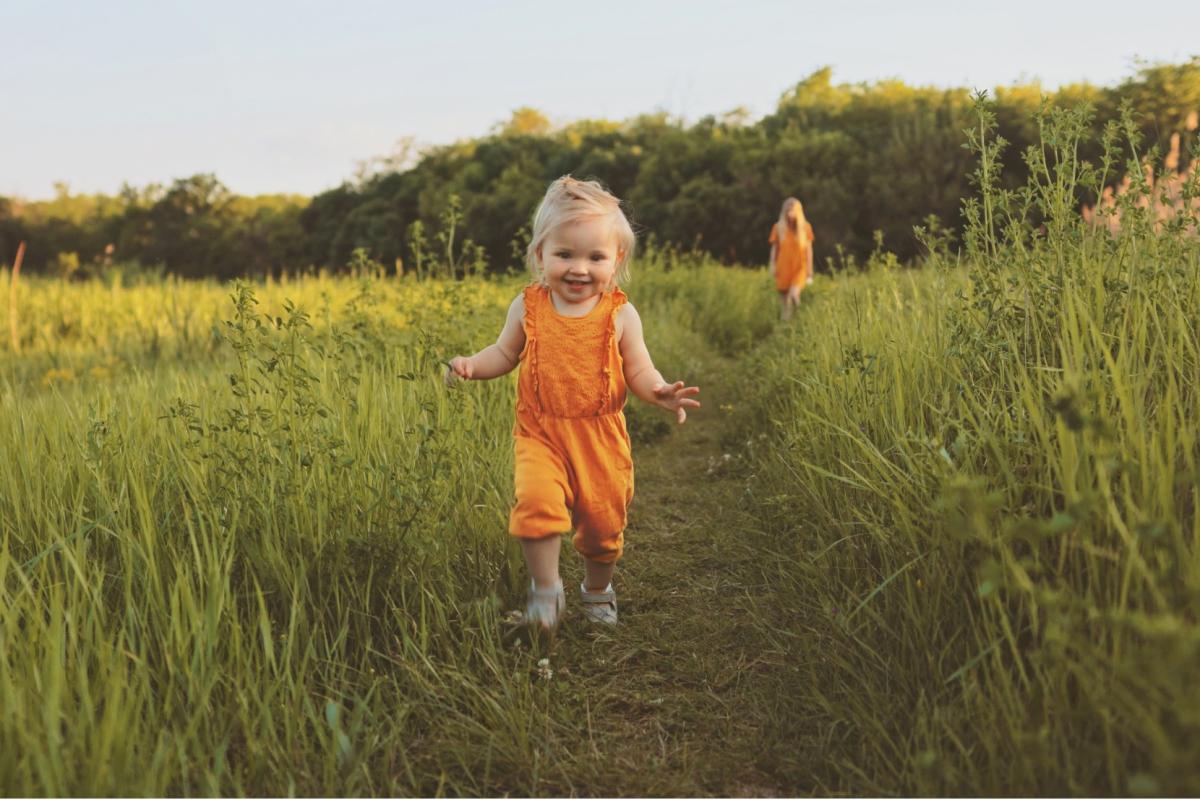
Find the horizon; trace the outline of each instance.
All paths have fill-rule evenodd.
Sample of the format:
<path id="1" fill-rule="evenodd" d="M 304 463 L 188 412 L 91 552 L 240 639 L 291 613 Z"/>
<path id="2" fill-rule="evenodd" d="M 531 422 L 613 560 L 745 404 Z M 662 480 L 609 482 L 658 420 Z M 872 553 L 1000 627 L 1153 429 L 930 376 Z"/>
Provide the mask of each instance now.
<path id="1" fill-rule="evenodd" d="M 21 66 L 0 76 L 0 92 L 10 99 L 12 122 L 0 130 L 0 152 L 24 155 L 0 171 L 0 195 L 32 202 L 53 199 L 58 182 L 77 195 L 116 194 L 123 185 L 141 187 L 210 172 L 236 195 L 315 195 L 353 180 L 357 164 L 388 154 L 397 141 L 410 137 L 422 149 L 485 136 L 519 107 L 536 108 L 558 127 L 586 118 L 625 121 L 642 114 L 665 113 L 686 125 L 742 107 L 754 122 L 773 111 L 780 95 L 821 66 L 832 66 L 834 83 L 856 84 L 898 80 L 911 86 L 976 89 L 1038 84 L 1049 91 L 1077 82 L 1109 87 L 1135 75 L 1140 63 L 1184 63 L 1200 49 L 1191 39 L 1200 22 L 1197 4 L 1171 0 L 1136 20 L 1117 15 L 1117 2 L 1092 3 L 1082 18 L 1072 5 L 1021 0 L 999 7 L 961 9 L 948 0 L 936 0 L 902 10 L 865 1 L 804 11 L 800 31 L 775 23 L 795 6 L 774 1 L 729 11 L 714 0 L 696 2 L 685 18 L 663 3 L 615 3 L 605 15 L 533 2 L 502 4 L 473 0 L 456 13 L 419 5 L 306 3 L 297 13 L 279 0 L 247 7 L 221 0 L 200 10 L 127 0 L 102 9 L 74 9 L 66 19 L 54 16 L 65 3 L 18 1 L 0 11 L 6 30 L 55 30 L 53 42 L 19 36 L 11 62 Z M 611 58 L 596 42 L 616 41 Z M 561 54 L 568 68 L 551 70 Z M 463 27 L 464 14 L 478 24 Z"/>

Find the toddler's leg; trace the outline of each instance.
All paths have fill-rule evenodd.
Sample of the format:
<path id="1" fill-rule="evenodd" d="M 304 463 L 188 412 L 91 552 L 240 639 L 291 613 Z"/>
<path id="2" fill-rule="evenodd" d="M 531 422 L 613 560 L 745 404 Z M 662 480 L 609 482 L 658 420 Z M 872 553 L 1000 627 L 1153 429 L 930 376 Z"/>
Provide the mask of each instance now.
<path id="1" fill-rule="evenodd" d="M 601 592 L 605 590 L 611 582 L 615 569 L 615 562 L 606 563 L 600 562 L 584 557 L 585 569 L 585 575 L 584 586 L 588 591 Z"/>
<path id="2" fill-rule="evenodd" d="M 627 436 L 622 425 L 596 434 L 597 439 L 583 450 L 590 453 L 605 453 L 605 458 L 582 459 L 576 464 L 577 500 L 574 510 L 575 534 L 572 544 L 584 559 L 585 579 L 580 589 L 586 619 L 613 625 L 617 622 L 616 599 L 611 587 L 615 564 L 622 556 L 628 507 L 633 498 L 634 488 L 633 465 Z"/>
<path id="3" fill-rule="evenodd" d="M 585 579 L 580 588 L 580 596 L 585 619 L 593 623 L 616 625 L 618 620 L 617 601 L 611 582 L 614 571 L 615 562 L 599 562 L 585 556 Z"/>
<path id="4" fill-rule="evenodd" d="M 526 437 L 517 437 L 515 441 L 515 491 L 517 501 L 510 515 L 509 533 L 520 539 L 525 560 L 536 588 L 549 589 L 559 585 L 558 560 L 561 547 L 561 534 L 571 530 L 572 523 L 569 509 L 575 499 L 566 479 L 567 470 L 559 455 L 542 442 Z"/>
<path id="5" fill-rule="evenodd" d="M 561 585 L 558 566 L 562 538 L 558 535 L 552 535 L 543 538 L 533 539 L 524 538 L 520 540 L 527 567 L 536 589 L 552 589 Z"/>
<path id="6" fill-rule="evenodd" d="M 573 501 L 561 457 L 545 443 L 528 437 L 517 436 L 515 440 L 515 466 L 514 485 L 517 501 L 510 515 L 509 532 L 520 539 L 523 553 L 532 579 L 526 605 L 525 622 L 532 626 L 550 632 L 557 627 L 565 602 L 558 566 L 562 534 L 571 528 L 570 507 Z"/>
<path id="7" fill-rule="evenodd" d="M 528 594 L 525 615 L 526 623 L 551 633 L 556 629 L 565 606 L 565 598 L 558 570 L 558 562 L 562 539 L 558 534 L 542 538 L 521 540 L 523 552 L 532 580 Z"/>

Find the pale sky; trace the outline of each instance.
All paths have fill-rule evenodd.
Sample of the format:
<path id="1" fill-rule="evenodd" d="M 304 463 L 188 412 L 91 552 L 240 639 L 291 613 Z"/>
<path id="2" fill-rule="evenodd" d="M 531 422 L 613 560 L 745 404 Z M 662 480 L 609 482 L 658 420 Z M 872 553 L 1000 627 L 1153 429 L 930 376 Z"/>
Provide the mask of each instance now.
<path id="1" fill-rule="evenodd" d="M 318 193 L 350 178 L 358 161 L 388 152 L 401 136 L 429 146 L 484 134 L 519 106 L 535 106 L 558 124 L 586 117 L 622 119 L 663 110 L 690 120 L 744 106 L 756 118 L 773 110 L 780 94 L 812 71 L 830 64 L 839 83 L 898 78 L 910 84 L 984 88 L 1037 78 L 1048 88 L 1079 80 L 1109 86 L 1134 73 L 1137 58 L 1178 63 L 1200 52 L 1200 0 L 1158 0 L 1152 3 L 1104 0 L 980 2 L 961 0 L 786 2 L 496 2 L 419 2 L 256 0 L 62 2 L 58 0 L 0 0 L 3 65 L 0 74 L 0 194 L 36 199 L 52 196 L 54 181 L 66 181 L 74 192 L 115 192 L 124 181 L 138 186 L 210 171 L 236 193 Z"/>

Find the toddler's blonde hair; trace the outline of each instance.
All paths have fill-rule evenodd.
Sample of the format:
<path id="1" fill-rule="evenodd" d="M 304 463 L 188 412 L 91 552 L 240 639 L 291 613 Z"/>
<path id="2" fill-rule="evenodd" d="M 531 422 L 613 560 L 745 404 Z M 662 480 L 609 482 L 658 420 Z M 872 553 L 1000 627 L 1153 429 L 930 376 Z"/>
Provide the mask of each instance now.
<path id="1" fill-rule="evenodd" d="M 617 240 L 618 252 L 615 279 L 619 285 L 630 278 L 629 267 L 635 246 L 636 238 L 630 223 L 621 209 L 619 199 L 609 192 L 598 182 L 593 180 L 581 181 L 567 175 L 553 181 L 534 214 L 531 237 L 526 254 L 526 262 L 535 280 L 542 282 L 543 276 L 540 261 L 540 254 L 545 241 L 552 232 L 563 225 L 591 219 L 608 219 Z"/>

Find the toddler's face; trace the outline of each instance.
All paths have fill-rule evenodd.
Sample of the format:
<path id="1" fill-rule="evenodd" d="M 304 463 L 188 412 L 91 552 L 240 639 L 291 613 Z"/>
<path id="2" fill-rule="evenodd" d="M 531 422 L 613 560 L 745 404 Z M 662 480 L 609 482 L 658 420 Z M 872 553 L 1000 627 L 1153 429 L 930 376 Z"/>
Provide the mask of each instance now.
<path id="1" fill-rule="evenodd" d="M 565 224 L 552 231 L 543 244 L 540 256 L 545 283 L 560 299 L 572 304 L 586 302 L 606 291 L 612 284 L 620 254 L 616 235 L 608 221 L 603 219 L 594 219 Z"/>

